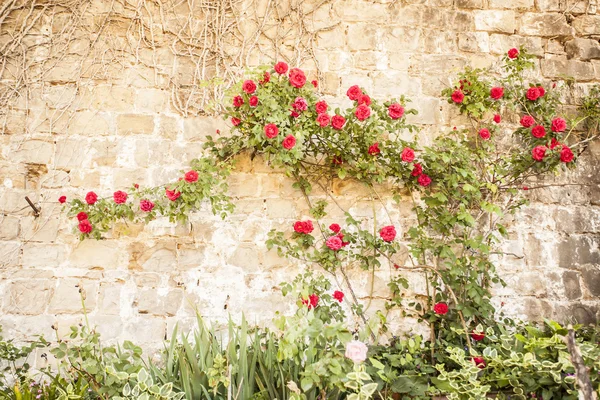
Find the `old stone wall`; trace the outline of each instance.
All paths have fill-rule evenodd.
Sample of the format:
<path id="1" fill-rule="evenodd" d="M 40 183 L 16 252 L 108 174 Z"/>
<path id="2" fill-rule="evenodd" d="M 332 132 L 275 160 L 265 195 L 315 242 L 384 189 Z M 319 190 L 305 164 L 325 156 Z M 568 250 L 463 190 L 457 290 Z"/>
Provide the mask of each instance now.
<path id="1" fill-rule="evenodd" d="M 465 123 L 439 95 L 456 71 L 468 64 L 478 67 L 492 66 L 510 47 L 525 45 L 537 57 L 534 77 L 548 86 L 555 81 L 569 105 L 600 80 L 600 6 L 596 0 L 436 0 L 371 1 L 349 0 L 273 2 L 259 1 L 196 2 L 143 0 L 36 2 L 11 0 L 0 6 L 1 89 L 0 98 L 2 125 L 0 164 L 0 322 L 6 334 L 21 339 L 40 333 L 53 338 L 53 323 L 63 332 L 83 317 L 79 289 L 84 288 L 86 311 L 106 339 L 132 339 L 143 344 L 157 343 L 168 335 L 176 322 L 185 325 L 193 321 L 195 307 L 209 319 L 224 320 L 229 312 L 261 323 L 291 306 L 282 299 L 278 284 L 291 278 L 302 268 L 266 251 L 264 242 L 270 228 L 290 227 L 295 219 L 308 216 L 307 208 L 287 178 L 257 160 L 242 159 L 230 183 L 237 210 L 224 222 L 205 209 L 190 216 L 190 223 L 172 224 L 161 219 L 144 226 L 118 225 L 107 241 L 79 241 L 56 199 L 63 194 L 72 199 L 92 189 L 104 197 L 137 183 L 142 186 L 164 184 L 177 178 L 191 159 L 200 155 L 205 136 L 227 131 L 227 125 L 212 114 L 223 90 L 203 83 L 220 76 L 227 85 L 247 66 L 284 59 L 309 71 L 310 78 L 318 78 L 325 99 L 343 105 L 346 87 L 358 83 L 376 98 L 404 94 L 411 98 L 420 115 L 410 118 L 423 129 L 419 135 L 425 145 L 434 135 Z M 543 184 L 570 182 L 579 185 L 548 187 L 527 192 L 532 203 L 510 221 L 510 237 L 502 249 L 511 254 L 497 259 L 507 286 L 495 289 L 498 308 L 508 314 L 531 319 L 545 317 L 594 321 L 600 318 L 600 145 L 591 145 L 580 168 L 566 176 L 546 179 Z M 373 275 L 352 273 L 358 296 L 374 310 L 382 304 L 391 270 L 382 270 Z M 358 216 L 372 217 L 372 201 L 358 186 L 338 181 L 332 189 L 340 202 Z M 396 207 L 389 202 L 393 222 L 403 234 L 415 221 L 409 202 Z M 23 197 L 28 196 L 41 208 L 41 216 L 35 217 Z M 410 277 L 414 293 L 424 291 L 420 276 Z M 378 296 L 369 300 L 371 285 Z M 332 210 L 331 221 L 342 215 Z M 391 317 L 400 328 L 405 322 Z"/>

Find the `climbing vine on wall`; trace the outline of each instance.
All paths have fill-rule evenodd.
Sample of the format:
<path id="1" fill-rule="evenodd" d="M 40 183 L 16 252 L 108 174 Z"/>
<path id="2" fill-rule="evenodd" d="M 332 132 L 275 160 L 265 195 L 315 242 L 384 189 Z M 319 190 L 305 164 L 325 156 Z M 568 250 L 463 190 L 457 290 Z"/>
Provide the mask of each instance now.
<path id="1" fill-rule="evenodd" d="M 573 169 L 579 156 L 598 133 L 600 92 L 594 90 L 584 99 L 577 115 L 563 115 L 554 85 L 546 87 L 540 82 L 526 82 L 522 73 L 532 66 L 532 57 L 523 49 L 511 49 L 503 60 L 504 75 L 500 77 L 478 69 L 467 69 L 459 75 L 457 84 L 442 93 L 470 120 L 470 128 L 441 133 L 430 146 L 420 146 L 418 129 L 407 122 L 406 117 L 417 112 L 410 108 L 410 100 L 402 96 L 381 102 L 372 98 L 358 85 L 348 88 L 347 95 L 352 105 L 344 110 L 332 107 L 319 97 L 317 81 L 309 82 L 304 72 L 283 62 L 259 70 L 234 86 L 226 115 L 232 125 L 231 135 L 207 138 L 208 155 L 195 161 L 177 182 L 158 188 L 134 188 L 128 193 L 118 190 L 111 199 L 99 199 L 95 193 L 71 201 L 69 214 L 77 219 L 81 238 L 100 237 L 119 219 L 147 221 L 161 215 L 180 221 L 208 199 L 214 213 L 224 216 L 234 207 L 227 196 L 227 177 L 234 165 L 236 155 L 247 152 L 262 155 L 273 168 L 283 169 L 307 202 L 312 218 L 298 221 L 287 231 L 271 231 L 267 243 L 268 248 L 276 248 L 279 254 L 314 266 L 349 288 L 355 315 L 363 318 L 363 307 L 355 296 L 347 271 L 355 267 L 373 271 L 385 265 L 399 272 L 388 284 L 394 291 L 387 308 L 400 307 L 402 311 L 443 329 L 454 328 L 465 333 L 465 344 L 469 345 L 469 332 L 488 323 L 494 316 L 490 290 L 492 285 L 503 283 L 490 256 L 498 253 L 498 245 L 508 233 L 502 219 L 524 205 L 523 189 L 530 177 Z M 397 204 L 410 197 L 418 224 L 406 229 L 395 224 L 393 220 L 359 219 L 340 206 L 327 186 L 336 179 L 357 181 L 364 185 L 381 207 L 386 208 L 377 185 L 387 183 Z M 426 276 L 428 297 L 421 301 L 403 302 L 403 290 L 409 286 L 402 272 L 418 272 Z M 323 224 L 330 204 L 343 210 L 345 219 L 330 225 Z M 310 293 L 304 300 L 308 303 L 318 298 L 321 293 Z M 408 243 L 409 257 L 400 257 L 404 243 Z M 313 195 L 315 186 L 321 195 Z"/>

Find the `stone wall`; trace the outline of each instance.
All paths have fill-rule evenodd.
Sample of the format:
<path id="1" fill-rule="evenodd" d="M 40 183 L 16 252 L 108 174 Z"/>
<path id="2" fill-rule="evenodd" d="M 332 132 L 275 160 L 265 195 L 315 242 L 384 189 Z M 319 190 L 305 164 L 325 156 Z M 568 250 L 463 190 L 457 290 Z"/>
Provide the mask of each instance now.
<path id="1" fill-rule="evenodd" d="M 402 94 L 411 97 L 420 114 L 411 120 L 422 127 L 422 143 L 428 143 L 434 135 L 465 123 L 439 95 L 454 73 L 468 64 L 478 67 L 492 66 L 507 49 L 523 44 L 538 57 L 534 75 L 548 86 L 555 80 L 569 105 L 600 80 L 600 8 L 595 0 L 430 0 L 368 1 L 348 0 L 280 2 L 271 10 L 261 1 L 237 1 L 235 9 L 223 11 L 238 31 L 202 37 L 202 27 L 211 15 L 204 7 L 189 9 L 185 2 L 168 2 L 172 7 L 163 10 L 151 1 L 92 1 L 72 1 L 71 8 L 17 8 L 0 19 L 0 44 L 3 48 L 0 171 L 0 207 L 1 323 L 7 335 L 21 339 L 40 333 L 53 338 L 52 324 L 64 332 L 83 317 L 79 289 L 84 289 L 86 311 L 104 336 L 156 344 L 168 335 L 175 323 L 191 324 L 196 306 L 207 318 L 218 320 L 244 312 L 251 321 L 267 321 L 278 310 L 290 310 L 288 302 L 282 300 L 278 284 L 293 277 L 301 268 L 265 250 L 266 233 L 273 228 L 289 228 L 295 219 L 308 215 L 306 206 L 287 178 L 257 160 L 242 159 L 230 182 L 237 209 L 225 222 L 205 210 L 192 214 L 189 223 L 176 225 L 160 219 L 146 226 L 118 225 L 108 240 L 79 242 L 56 199 L 62 194 L 71 199 L 92 189 L 104 197 L 133 185 L 159 185 L 175 179 L 191 160 L 201 154 L 204 138 L 228 127 L 211 113 L 210 96 L 200 82 L 218 75 L 232 80 L 246 66 L 285 58 L 319 79 L 325 99 L 344 105 L 345 88 L 358 83 L 376 98 Z M 575 182 L 581 185 L 551 187 L 527 192 L 532 204 L 513 218 L 504 251 L 518 255 L 499 258 L 498 265 L 508 286 L 495 289 L 497 307 L 507 314 L 533 319 L 544 317 L 596 321 L 600 316 L 600 146 L 594 143 L 586 154 L 581 168 L 565 177 L 549 178 L 543 183 Z M 374 276 L 352 273 L 358 296 L 374 310 L 382 304 L 391 270 L 380 270 Z M 372 217 L 372 202 L 357 185 L 337 181 L 332 188 L 339 201 L 359 216 Z M 403 234 L 414 221 L 410 203 L 392 206 L 392 220 Z M 26 17 L 41 14 L 19 41 L 29 52 L 23 55 L 11 39 Z M 23 197 L 28 196 L 41 208 L 41 216 L 35 217 Z M 411 289 L 417 294 L 423 291 L 423 281 L 411 276 Z M 208 50 L 212 56 L 203 58 L 188 49 Z M 378 297 L 368 299 L 372 284 Z M 399 328 L 406 322 L 390 316 Z M 240 38 L 256 38 L 251 46 Z"/>

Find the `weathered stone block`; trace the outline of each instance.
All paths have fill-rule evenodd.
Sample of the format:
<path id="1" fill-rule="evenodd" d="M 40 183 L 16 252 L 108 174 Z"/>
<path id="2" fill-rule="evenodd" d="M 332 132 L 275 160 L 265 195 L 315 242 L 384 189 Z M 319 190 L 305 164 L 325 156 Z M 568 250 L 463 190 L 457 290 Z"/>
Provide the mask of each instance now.
<path id="1" fill-rule="evenodd" d="M 526 13 L 522 16 L 521 20 L 519 32 L 522 35 L 549 37 L 564 36 L 571 36 L 575 33 L 573 29 L 567 22 L 565 15 L 561 14 L 546 13 L 542 14 L 534 13 Z"/>
<path id="2" fill-rule="evenodd" d="M 516 29 L 516 19 L 514 11 L 480 10 L 482 11 L 474 11 L 475 25 L 477 31 L 483 31 L 505 33 L 513 34 Z"/>
<path id="3" fill-rule="evenodd" d="M 127 256 L 120 247 L 117 241 L 106 241 L 86 240 L 78 243 L 71 253 L 68 259 L 69 266 L 79 268 L 94 268 L 110 270 L 117 269 L 124 264 Z"/>
<path id="4" fill-rule="evenodd" d="M 470 52 L 484 52 L 486 53 L 490 51 L 489 38 L 488 33 L 484 32 L 474 32 L 472 33 L 464 33 L 459 35 L 458 40 L 458 48 L 463 51 Z"/>
<path id="5" fill-rule="evenodd" d="M 17 238 L 19 234 L 19 218 L 15 216 L 5 215 L 0 215 L 0 240 L 12 240 Z"/>
<path id="6" fill-rule="evenodd" d="M 600 35 L 600 15 L 583 15 L 574 19 L 572 24 L 576 31 L 578 35 L 584 36 L 595 35 Z"/>
<path id="7" fill-rule="evenodd" d="M 568 2 L 561 0 L 537 0 L 536 5 L 538 10 L 547 12 L 551 11 L 558 12 L 563 12 L 567 11 L 574 14 L 583 13 L 589 10 L 590 5 L 588 0 L 572 0 Z"/>
<path id="8" fill-rule="evenodd" d="M 84 299 L 85 307 L 88 312 L 93 311 L 96 306 L 98 287 L 96 283 L 87 281 L 79 281 L 75 279 L 65 279 L 60 281 L 55 289 L 48 308 L 48 313 L 63 314 L 68 314 L 81 313 L 84 311 L 82 303 L 82 296 Z"/>
<path id="9" fill-rule="evenodd" d="M 11 268 L 21 264 L 19 262 L 20 255 L 21 243 L 16 241 L 0 241 L 0 253 L 3 257 L 0 261 L 0 267 L 5 268 Z"/>
<path id="10" fill-rule="evenodd" d="M 50 280 L 37 280 L 32 279 L 28 280 L 20 280 L 9 283 L 7 287 L 4 299 L 4 313 L 19 314 L 38 315 L 43 314 L 53 291 L 53 286 Z"/>
<path id="11" fill-rule="evenodd" d="M 381 27 L 371 24 L 353 24 L 348 27 L 347 34 L 347 41 L 350 51 L 367 50 L 371 50 L 376 49 L 379 42 L 381 41 L 384 31 Z M 333 40 L 339 44 L 339 37 Z"/>
<path id="12" fill-rule="evenodd" d="M 570 59 L 575 58 L 580 59 L 584 61 L 592 59 L 600 59 L 600 44 L 598 40 L 580 38 L 576 38 L 567 42 L 566 42 L 565 46 L 568 58 Z"/>
<path id="13" fill-rule="evenodd" d="M 54 150 L 54 145 L 51 141 L 33 140 L 27 140 L 27 141 L 16 143 L 11 152 L 11 160 L 15 162 L 20 162 L 40 164 L 49 164 L 52 158 Z"/>
<path id="14" fill-rule="evenodd" d="M 570 76 L 579 81 L 590 81 L 595 79 L 595 73 L 593 65 L 591 63 L 574 60 L 546 59 L 548 60 L 541 60 L 541 68 L 542 74 L 546 77 L 554 79 L 559 79 L 565 76 Z"/>
<path id="15" fill-rule="evenodd" d="M 540 56 L 544 55 L 544 50 L 541 37 L 526 37 L 515 35 L 510 35 L 490 34 L 490 49 L 493 54 L 505 54 L 509 49 L 514 47 L 518 48 L 522 45 L 526 47 L 529 52 L 535 55 Z"/>
<path id="16" fill-rule="evenodd" d="M 562 277 L 562 281 L 566 298 L 570 300 L 575 300 L 581 298 L 582 295 L 579 278 L 579 273 L 574 271 L 566 271 Z"/>
<path id="17" fill-rule="evenodd" d="M 485 8 L 486 5 L 484 0 L 457 0 L 455 5 L 459 8 L 470 9 L 481 9 Z"/>
<path id="18" fill-rule="evenodd" d="M 104 283 L 100 283 L 100 287 L 98 303 L 98 314 L 113 315 L 119 315 L 121 310 L 121 303 L 122 293 L 124 289 L 124 285 Z"/>
<path id="19" fill-rule="evenodd" d="M 506 9 L 528 9 L 533 8 L 534 4 L 534 0 L 490 0 L 489 8 Z"/>
<path id="20" fill-rule="evenodd" d="M 143 289 L 138 293 L 136 302 L 139 314 L 149 314 L 161 316 L 171 316 L 175 315 L 181 306 L 183 295 L 183 291 L 180 289 L 170 289 Z"/>
<path id="21" fill-rule="evenodd" d="M 566 268 L 573 269 L 586 264 L 600 264 L 600 255 L 598 252 L 598 240 L 593 237 L 589 237 L 578 235 L 570 235 L 558 244 L 559 264 L 560 268 Z"/>
<path id="22" fill-rule="evenodd" d="M 596 297 L 600 297 L 600 270 L 597 269 L 597 265 L 585 268 L 581 274 L 583 283 L 587 290 L 592 296 Z"/>
<path id="23" fill-rule="evenodd" d="M 132 114 L 122 114 L 117 116 L 117 132 L 120 134 L 127 134 L 131 133 L 136 134 L 152 134 L 154 130 L 154 116 L 150 115 Z"/>
<path id="24" fill-rule="evenodd" d="M 26 243 L 22 246 L 22 263 L 23 267 L 33 267 L 56 268 L 65 260 L 66 249 L 64 245 L 58 244 Z"/>

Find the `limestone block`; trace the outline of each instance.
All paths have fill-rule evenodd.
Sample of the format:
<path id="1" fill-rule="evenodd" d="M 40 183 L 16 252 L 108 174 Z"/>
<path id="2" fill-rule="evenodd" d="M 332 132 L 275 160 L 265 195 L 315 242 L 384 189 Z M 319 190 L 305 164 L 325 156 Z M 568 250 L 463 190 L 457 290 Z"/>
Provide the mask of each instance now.
<path id="1" fill-rule="evenodd" d="M 48 313 L 61 314 L 74 314 L 83 312 L 82 299 L 82 295 L 85 299 L 85 307 L 88 312 L 93 311 L 96 306 L 98 294 L 98 283 L 87 281 L 81 281 L 74 279 L 64 279 L 59 281 L 55 289 L 48 308 Z"/>
<path id="2" fill-rule="evenodd" d="M 28 280 L 20 280 L 12 282 L 8 284 L 4 298 L 4 305 L 3 309 L 5 313 L 16 314 L 39 315 L 43 313 L 53 292 L 53 286 L 51 280 L 44 280 L 30 279 Z"/>
<path id="3" fill-rule="evenodd" d="M 592 59 L 600 59 L 600 44 L 597 40 L 580 38 L 576 38 L 566 42 L 565 45 L 567 55 L 569 59 L 573 58 L 580 59 L 586 61 Z"/>
<path id="4" fill-rule="evenodd" d="M 14 267 L 20 264 L 20 255 L 21 243 L 14 241 L 0 241 L 0 254 L 2 257 L 0 260 L 0 267 L 5 268 L 9 268 Z"/>
<path id="5" fill-rule="evenodd" d="M 565 296 L 568 300 L 575 300 L 581 298 L 582 294 L 580 283 L 579 273 L 574 271 L 565 271 L 562 276 L 562 282 L 564 286 L 564 290 Z"/>
<path id="6" fill-rule="evenodd" d="M 557 13 L 525 13 L 521 19 L 519 33 L 523 35 L 549 37 L 564 36 L 571 36 L 575 33 L 573 29 L 567 22 L 565 15 Z"/>
<path id="7" fill-rule="evenodd" d="M 0 240 L 13 240 L 17 238 L 19 234 L 19 218 L 15 216 L 8 215 L 4 215 L 0 214 Z"/>
<path id="8" fill-rule="evenodd" d="M 161 288 L 159 289 L 143 289 L 138 292 L 134 305 L 137 304 L 138 312 L 141 314 L 148 314 L 162 316 L 174 316 L 182 305 L 183 291 L 180 289 L 171 289 Z"/>
<path id="9" fill-rule="evenodd" d="M 135 98 L 135 107 L 136 111 L 154 113 L 163 112 L 168 109 L 170 94 L 167 90 L 155 89 L 147 89 L 138 89 Z M 130 107 L 122 111 L 130 111 L 132 107 Z"/>
<path id="10" fill-rule="evenodd" d="M 470 33 L 464 33 L 459 35 L 458 40 L 458 48 L 463 51 L 470 52 L 482 52 L 486 53 L 490 51 L 489 37 L 488 33 L 484 32 L 472 32 Z"/>
<path id="11" fill-rule="evenodd" d="M 170 116 L 160 115 L 159 118 L 158 135 L 166 139 L 173 140 L 177 138 L 180 132 L 183 132 L 183 128 L 180 119 Z"/>
<path id="12" fill-rule="evenodd" d="M 593 35 L 600 35 L 600 15 L 583 15 L 574 19 L 572 24 L 576 31 L 578 35 L 586 36 Z"/>
<path id="13" fill-rule="evenodd" d="M 506 9 L 529 9 L 533 8 L 534 4 L 534 0 L 490 0 L 489 8 Z"/>
<path id="14" fill-rule="evenodd" d="M 136 134 L 152 134 L 154 130 L 154 116 L 150 115 L 134 114 L 121 114 L 117 116 L 117 132 L 120 134 L 127 134 L 131 133 Z"/>
<path id="15" fill-rule="evenodd" d="M 598 271 L 597 266 L 589 266 L 583 269 L 581 273 L 583 283 L 589 294 L 595 297 L 600 297 L 600 271 Z"/>
<path id="16" fill-rule="evenodd" d="M 117 284 L 106 283 L 102 282 L 99 287 L 98 310 L 97 310 L 99 314 L 108 315 L 119 315 L 121 308 L 121 294 L 123 290 L 123 285 Z"/>
<path id="17" fill-rule="evenodd" d="M 370 50 L 377 49 L 379 43 L 384 31 L 381 27 L 371 24 L 353 24 L 348 27 L 347 34 L 347 40 L 350 51 Z M 339 43 L 339 39 L 335 38 L 334 41 Z"/>
<path id="18" fill-rule="evenodd" d="M 574 269 L 587 264 L 600 264 L 600 255 L 598 252 L 598 242 L 597 238 L 580 235 L 570 235 L 562 240 L 558 245 L 559 265 L 561 268 Z"/>
<path id="19" fill-rule="evenodd" d="M 578 14 L 589 12 L 593 7 L 588 0 L 572 0 L 568 2 L 561 0 L 537 0 L 536 3 L 537 9 L 541 11 L 546 11 L 563 12 L 568 11 L 569 13 Z"/>
<path id="20" fill-rule="evenodd" d="M 130 319 L 125 323 L 124 332 L 122 338 L 125 340 L 129 340 L 133 341 L 137 344 L 148 344 L 153 343 L 155 344 L 163 341 L 166 337 L 166 321 L 162 318 L 146 316 L 141 316 L 137 318 Z"/>
<path id="21" fill-rule="evenodd" d="M 66 253 L 66 247 L 61 244 L 35 243 L 25 243 L 22 248 L 22 263 L 23 267 L 35 267 L 54 268 L 59 266 L 64 261 Z"/>
<path id="22" fill-rule="evenodd" d="M 90 151 L 91 153 L 91 146 L 89 141 L 85 139 L 61 139 L 56 141 L 56 152 L 54 164 L 55 168 L 61 169 L 82 168 L 89 167 L 91 164 Z"/>
<path id="23" fill-rule="evenodd" d="M 39 164 L 49 164 L 52 158 L 54 150 L 54 145 L 52 142 L 32 139 L 21 142 L 15 143 L 11 152 L 11 160 L 14 162 L 21 162 Z"/>
<path id="24" fill-rule="evenodd" d="M 516 19 L 514 11 L 483 10 L 474 11 L 475 25 L 477 31 L 483 31 L 503 33 L 513 34 L 517 28 Z"/>
<path id="25" fill-rule="evenodd" d="M 457 0 L 455 5 L 459 8 L 470 9 L 481 9 L 485 8 L 485 1 L 483 0 Z"/>
<path id="26" fill-rule="evenodd" d="M 89 268 L 108 270 L 116 269 L 125 264 L 127 255 L 121 247 L 118 241 L 113 241 L 105 240 L 101 241 L 93 240 L 86 240 L 76 244 L 68 258 L 68 264 L 70 267 L 91 269 Z"/>
<path id="27" fill-rule="evenodd" d="M 546 77 L 554 79 L 559 79 L 565 76 L 570 76 L 579 81 L 590 81 L 596 78 L 593 65 L 587 62 L 572 60 L 548 59 L 546 60 L 541 60 L 541 68 L 542 74 Z"/>
<path id="28" fill-rule="evenodd" d="M 493 54 L 505 54 L 511 48 L 519 48 L 522 44 L 531 53 L 538 56 L 542 56 L 544 53 L 544 49 L 542 43 L 542 39 L 539 37 L 527 37 L 515 35 L 490 34 L 490 49 Z"/>

